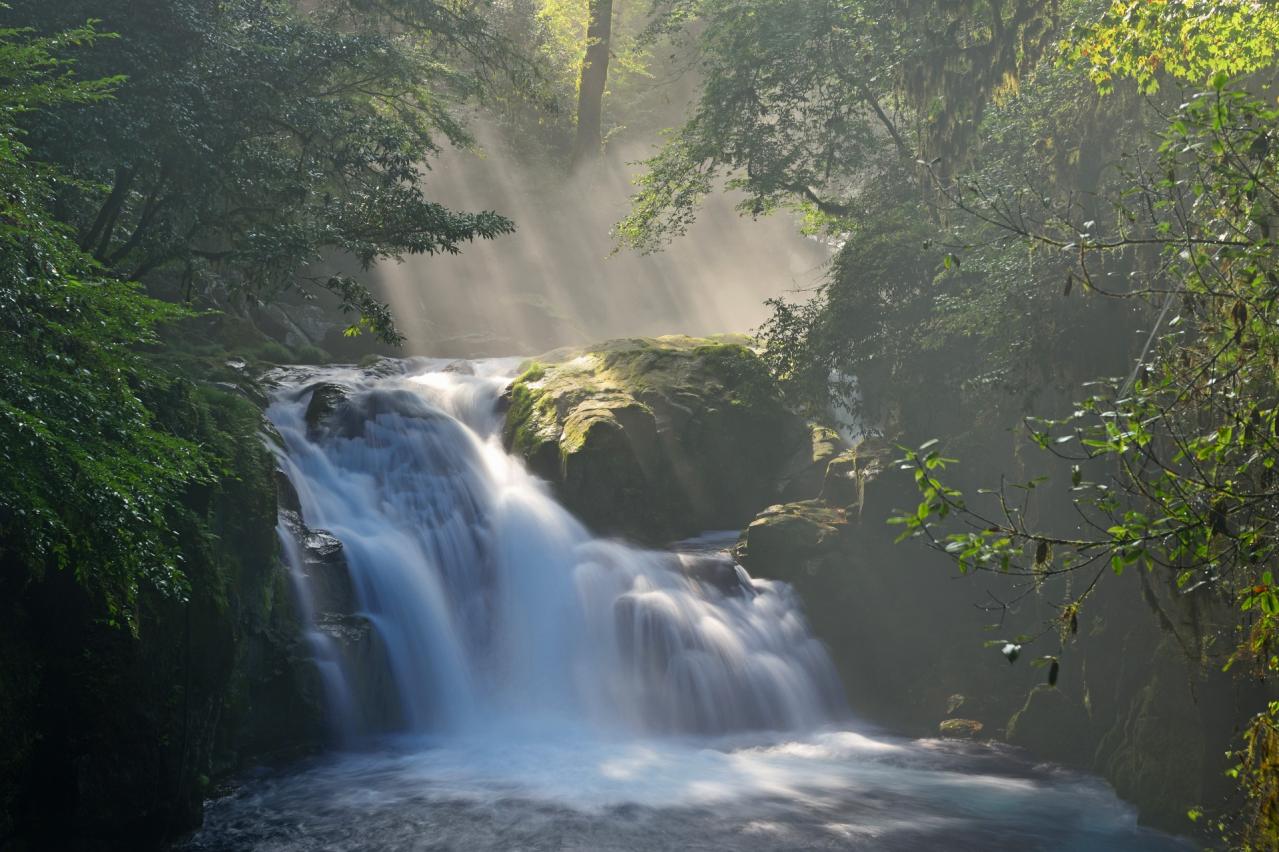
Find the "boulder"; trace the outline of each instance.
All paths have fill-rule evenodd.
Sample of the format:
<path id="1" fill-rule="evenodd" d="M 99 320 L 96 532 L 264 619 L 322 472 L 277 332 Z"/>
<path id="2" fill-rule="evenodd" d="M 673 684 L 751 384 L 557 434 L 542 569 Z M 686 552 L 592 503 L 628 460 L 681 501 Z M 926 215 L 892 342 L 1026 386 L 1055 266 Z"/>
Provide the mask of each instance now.
<path id="1" fill-rule="evenodd" d="M 311 394 L 304 416 L 308 429 L 308 433 L 313 436 L 319 432 L 328 418 L 336 411 L 347 398 L 348 390 L 340 385 L 328 382 L 320 382 L 308 387 L 302 392 Z"/>
<path id="2" fill-rule="evenodd" d="M 803 574 L 813 575 L 843 561 L 848 519 L 844 510 L 829 506 L 818 499 L 771 506 L 758 515 L 744 530 L 735 549 L 736 556 L 755 574 L 794 583 Z"/>
<path id="3" fill-rule="evenodd" d="M 523 457 L 535 473 L 551 482 L 562 502 L 595 530 L 659 543 L 709 529 L 739 528 L 761 507 L 775 501 L 789 460 L 800 450 L 812 454 L 812 435 L 804 420 L 787 409 L 761 360 L 740 339 L 672 337 L 620 339 L 584 349 L 560 349 L 532 361 L 506 392 L 505 445 Z"/>

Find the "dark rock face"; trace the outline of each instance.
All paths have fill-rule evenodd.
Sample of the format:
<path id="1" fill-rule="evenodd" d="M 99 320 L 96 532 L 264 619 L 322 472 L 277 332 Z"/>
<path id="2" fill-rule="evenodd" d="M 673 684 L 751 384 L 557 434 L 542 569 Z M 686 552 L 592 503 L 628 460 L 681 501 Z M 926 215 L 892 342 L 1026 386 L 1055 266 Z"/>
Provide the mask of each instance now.
<path id="1" fill-rule="evenodd" d="M 746 577 L 743 576 L 735 560 L 723 555 L 706 555 L 690 558 L 686 558 L 683 563 L 683 573 L 688 577 L 716 591 L 726 597 L 750 597 L 757 594 Z"/>
<path id="2" fill-rule="evenodd" d="M 829 464 L 845 449 L 844 441 L 834 429 L 816 422 L 808 422 L 809 440 L 799 448 L 787 464 L 782 474 L 779 497 L 782 502 L 794 502 L 820 495 Z"/>
<path id="3" fill-rule="evenodd" d="M 355 596 L 341 541 L 326 530 L 314 529 L 305 524 L 298 510 L 282 510 L 281 519 L 300 547 L 302 579 L 307 585 L 317 612 L 351 613 L 356 609 Z"/>
<path id="4" fill-rule="evenodd" d="M 208 419 L 222 431 L 213 437 L 235 439 L 225 460 L 233 474 L 210 486 L 194 489 L 185 498 L 187 514 L 174 520 L 186 557 L 182 568 L 190 586 L 183 598 L 143 587 L 135 612 L 136 630 L 110 624 L 100 604 L 67 572 L 48 572 L 37 582 L 16 586 L 11 578 L 23 576 L 22 568 L 0 563 L 0 844 L 7 850 L 147 850 L 200 823 L 202 804 L 215 780 L 253 760 L 303 753 L 323 737 L 317 683 L 302 646 L 287 575 L 277 556 L 275 466 L 257 434 L 259 412 L 237 395 L 223 394 L 210 402 Z"/>
<path id="5" fill-rule="evenodd" d="M 362 614 L 342 542 L 327 531 L 308 526 L 299 511 L 283 510 L 279 517 L 299 548 L 299 564 L 293 568 L 301 574 L 294 579 L 302 585 L 309 605 L 311 621 L 310 628 L 328 639 L 336 650 L 337 660 L 352 690 L 365 698 L 358 707 L 347 708 L 351 717 L 342 721 L 362 733 L 384 732 L 396 728 L 401 722 L 398 707 L 392 702 L 378 702 L 374 696 L 393 696 L 392 681 L 393 677 L 382 639 L 371 621 Z"/>
<path id="6" fill-rule="evenodd" d="M 326 421 L 342 404 L 347 398 L 348 390 L 340 385 L 327 382 L 320 382 L 302 391 L 310 393 L 310 399 L 304 417 L 308 427 L 308 433 L 313 436 L 319 433 Z"/>

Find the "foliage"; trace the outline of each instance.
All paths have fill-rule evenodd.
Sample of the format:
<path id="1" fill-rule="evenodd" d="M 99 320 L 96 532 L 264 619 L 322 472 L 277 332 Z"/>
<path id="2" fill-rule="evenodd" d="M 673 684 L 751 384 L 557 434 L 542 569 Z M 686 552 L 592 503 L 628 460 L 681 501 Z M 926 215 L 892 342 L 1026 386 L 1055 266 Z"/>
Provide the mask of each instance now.
<path id="1" fill-rule="evenodd" d="M 1249 0 L 1185 0 L 1150 2 L 1139 0 L 1117 0 L 1098 21 L 1081 26 L 1071 46 L 1071 58 L 1086 63 L 1089 75 L 1102 91 L 1112 91 L 1116 80 L 1132 79 L 1144 93 L 1157 92 L 1161 77 L 1168 77 L 1198 85 L 1220 72 L 1236 78 L 1274 65 L 1279 44 L 1279 11 L 1272 3 Z"/>
<path id="2" fill-rule="evenodd" d="M 1050 44 L 1056 3 L 931 2 L 885 3 L 862 0 L 765 0 L 746 4 L 724 0 L 658 5 L 677 21 L 700 16 L 698 42 L 703 86 L 694 113 L 647 165 L 631 214 L 617 227 L 621 243 L 650 252 L 685 232 L 701 200 L 722 179 L 745 194 L 739 209 L 756 216 L 798 202 L 837 231 L 862 211 L 857 194 L 890 158 L 910 163 L 939 156 L 947 169 L 963 161 L 986 105 L 1030 67 Z"/>
<path id="3" fill-rule="evenodd" d="M 1279 595 L 1274 534 L 1279 515 L 1274 469 L 1279 428 L 1276 237 L 1279 232 L 1279 113 L 1274 109 L 1275 6 L 1258 2 L 1073 2 L 1058 8 L 1069 27 L 1055 29 L 1050 15 L 1023 21 L 1017 4 L 995 4 L 996 19 L 980 4 L 898 4 L 889 11 L 864 2 L 724 4 L 679 0 L 665 5 L 674 21 L 699 16 L 705 86 L 697 110 L 650 163 L 630 216 L 618 227 L 622 242 L 649 251 L 687 230 L 700 200 L 723 180 L 743 193 L 748 214 L 799 205 L 812 228 L 842 241 L 830 277 L 809 302 L 779 301 L 761 333 L 770 365 L 794 400 L 817 409 L 842 396 L 870 427 L 895 434 L 934 427 L 954 444 L 990 445 L 990 429 L 1057 404 L 1088 378 L 1091 396 L 1064 419 L 1030 419 L 1027 428 L 1049 463 L 1068 471 L 1059 489 L 1041 477 L 966 497 L 936 441 L 905 454 L 923 499 L 895 522 L 949 554 L 964 571 L 987 571 L 1055 602 L 1057 617 L 997 644 L 1011 662 L 1035 642 L 1070 644 L 1081 613 L 1109 575 L 1136 565 L 1166 574 L 1169 586 L 1237 608 L 1235 664 L 1269 677 L 1279 665 Z M 1236 770 L 1251 807 L 1226 829 L 1244 849 L 1273 848 L 1279 841 L 1279 706 L 1271 706 L 1246 731 Z M 1018 394 L 1018 403 L 1001 412 L 990 391 L 1000 386 Z M 1056 680 L 1058 650 L 1038 658 Z M 1053 63 L 1036 63 L 1065 32 Z"/>
<path id="4" fill-rule="evenodd" d="M 565 102 L 576 98 L 583 58 L 588 44 L 589 0 L 539 0 L 534 14 L 542 36 L 540 50 L 547 63 L 556 86 Z M 650 48 L 638 39 L 644 20 L 642 3 L 620 4 L 615 13 L 613 36 L 610 40 L 612 59 L 610 66 L 610 85 L 615 88 L 628 86 L 633 78 L 647 78 L 651 76 L 648 66 L 652 58 Z"/>
<path id="5" fill-rule="evenodd" d="M 111 619 L 130 624 L 141 583 L 179 595 L 185 587 L 170 519 L 186 485 L 210 474 L 200 449 L 162 429 L 140 398 L 157 381 L 133 349 L 154 339 L 155 323 L 180 317 L 180 309 L 143 296 L 135 285 L 112 280 L 76 247 L 71 231 L 53 218 L 48 204 L 64 184 L 55 172 L 34 161 L 15 124 L 34 110 L 102 101 L 117 84 L 112 79 L 81 80 L 74 75 L 66 50 L 95 44 L 100 38 L 94 27 L 85 26 L 44 37 L 13 29 L 0 30 L 0 169 L 0 323 L 0 563 L 5 566 L 5 581 L 21 584 L 50 570 L 71 570 L 89 591 L 101 598 Z"/>
<path id="6" fill-rule="evenodd" d="M 122 35 L 81 60 L 86 76 L 124 75 L 112 102 L 87 106 L 69 105 L 25 118 L 32 146 L 74 179 L 58 185 L 57 210 L 73 226 L 79 246 L 117 279 L 139 279 L 163 273 L 162 293 L 177 298 L 199 297 L 217 306 L 267 298 L 291 287 L 332 292 L 357 319 L 351 329 L 367 328 L 386 341 L 398 339 L 389 315 L 356 280 L 325 274 L 322 262 L 335 252 L 351 255 L 365 265 L 410 254 L 455 253 L 467 242 L 512 231 L 511 222 L 494 213 L 457 213 L 430 200 L 423 187 L 427 159 L 444 143 L 466 145 L 470 141 L 452 111 L 453 101 L 477 90 L 475 78 L 443 62 L 450 39 L 471 33 L 473 14 L 445 3 L 451 14 L 430 20 L 448 30 L 423 32 L 418 25 L 423 9 L 392 32 L 345 3 L 306 13 L 285 0 L 173 3 L 151 0 L 115 7 L 105 24 Z M 43 31 L 64 27 L 93 13 L 99 4 L 80 1 L 54 4 L 17 0 L 11 14 Z M 392 12 L 401 5 L 387 1 L 378 10 Z"/>
<path id="7" fill-rule="evenodd" d="M 1156 158 L 1131 165 L 1113 224 L 1079 219 L 1069 207 L 1036 219 L 1021 216 L 1017 200 L 981 200 L 952 187 L 949 196 L 1037 246 L 1076 257 L 1071 275 L 1087 286 L 1100 286 L 1096 266 L 1117 253 L 1155 252 L 1158 263 L 1134 270 L 1135 285 L 1125 294 L 1152 298 L 1163 304 L 1132 374 L 1093 382 L 1093 393 L 1066 419 L 1031 422 L 1035 443 L 1074 465 L 1067 489 L 1079 515 L 1067 530 L 1030 522 L 1026 503 L 1000 488 L 980 507 L 941 480 L 949 463 L 932 446 L 907 454 L 903 465 L 913 471 L 924 498 L 915 512 L 895 520 L 953 556 L 964 571 L 981 570 L 1038 578 L 1082 572 L 1086 578 L 1057 603 L 1061 618 L 1072 624 L 1107 575 L 1135 566 L 1166 574 L 1182 593 L 1218 597 L 1237 606 L 1236 649 L 1227 665 L 1243 664 L 1262 677 L 1279 670 L 1279 591 L 1274 584 L 1279 498 L 1274 470 L 1279 444 L 1277 298 L 1279 154 L 1275 132 L 1279 109 L 1216 72 L 1209 87 L 1181 105 L 1171 117 Z M 1234 824 L 1222 823 L 1231 843 L 1246 849 L 1272 848 L 1279 839 L 1279 791 L 1275 729 L 1279 705 L 1272 705 L 1252 720 L 1234 770 L 1249 798 L 1249 810 Z M 1061 633 L 1060 623 L 1018 640 L 1017 647 Z M 1020 485 L 1024 493 L 1049 487 L 1038 480 Z M 955 532 L 947 521 L 957 518 L 965 529 Z"/>

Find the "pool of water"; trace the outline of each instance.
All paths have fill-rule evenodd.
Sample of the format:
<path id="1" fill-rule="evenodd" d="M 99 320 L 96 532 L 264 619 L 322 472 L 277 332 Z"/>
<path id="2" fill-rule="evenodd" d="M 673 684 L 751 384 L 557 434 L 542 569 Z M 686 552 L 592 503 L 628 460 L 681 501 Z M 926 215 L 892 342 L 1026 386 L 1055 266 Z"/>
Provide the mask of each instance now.
<path id="1" fill-rule="evenodd" d="M 830 729 L 800 738 L 583 740 L 572 735 L 510 736 L 470 740 L 389 742 L 367 752 L 333 755 L 283 771 L 259 773 L 209 805 L 204 828 L 180 847 L 191 852 L 353 850 L 580 850 L 584 852 L 638 852 L 642 850 L 883 850 L 887 852 L 1034 852 L 1148 852 L 1194 849 L 1189 843 L 1137 827 L 1134 811 L 1099 780 L 1055 767 L 1031 764 L 1006 747 L 933 740 L 914 741 Z"/>

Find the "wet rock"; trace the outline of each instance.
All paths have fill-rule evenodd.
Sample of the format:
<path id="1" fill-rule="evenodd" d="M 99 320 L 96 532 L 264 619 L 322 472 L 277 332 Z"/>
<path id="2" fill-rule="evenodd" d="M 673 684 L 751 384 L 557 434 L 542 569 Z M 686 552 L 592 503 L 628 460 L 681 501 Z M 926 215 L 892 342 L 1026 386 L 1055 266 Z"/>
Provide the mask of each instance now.
<path id="1" fill-rule="evenodd" d="M 273 475 L 276 487 L 277 502 L 280 510 L 300 515 L 301 510 L 300 498 L 292 482 L 284 471 L 277 466 L 273 471 Z"/>
<path id="2" fill-rule="evenodd" d="M 848 519 L 845 512 L 817 500 L 773 505 L 761 513 L 746 527 L 735 549 L 735 555 L 755 575 L 791 581 L 804 574 L 814 574 L 841 561 L 847 541 Z"/>
<path id="3" fill-rule="evenodd" d="M 736 562 L 726 555 L 685 557 L 683 561 L 683 572 L 687 577 L 712 588 L 727 597 L 739 597 L 754 596 L 755 590 L 741 572 Z"/>
<path id="4" fill-rule="evenodd" d="M 336 384 L 327 382 L 319 382 L 306 389 L 310 394 L 310 399 L 304 417 L 309 433 L 313 436 L 319 432 L 327 420 L 346 400 L 348 396 L 348 389 Z"/>
<path id="5" fill-rule="evenodd" d="M 474 365 L 469 361 L 463 360 L 458 360 L 452 362 L 444 367 L 442 372 L 471 376 L 475 375 Z"/>
<path id="6" fill-rule="evenodd" d="M 808 422 L 809 441 L 798 449 L 789 461 L 781 477 L 781 498 L 785 503 L 821 497 L 829 465 L 846 447 L 844 441 L 834 429 L 818 422 Z"/>
<path id="7" fill-rule="evenodd" d="M 373 630 L 372 622 L 366 617 L 360 615 L 328 612 L 318 615 L 314 624 L 317 630 L 333 639 L 348 650 L 370 641 Z"/>
<path id="8" fill-rule="evenodd" d="M 356 607 L 354 590 L 341 542 L 335 537 L 323 530 L 308 530 L 303 537 L 304 555 L 304 569 L 312 591 L 317 609 L 344 613 L 353 611 Z"/>
<path id="9" fill-rule="evenodd" d="M 969 719 L 954 718 L 942 721 L 939 725 L 939 735 L 944 738 L 953 739 L 976 740 L 985 728 L 981 722 Z"/>

